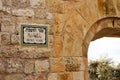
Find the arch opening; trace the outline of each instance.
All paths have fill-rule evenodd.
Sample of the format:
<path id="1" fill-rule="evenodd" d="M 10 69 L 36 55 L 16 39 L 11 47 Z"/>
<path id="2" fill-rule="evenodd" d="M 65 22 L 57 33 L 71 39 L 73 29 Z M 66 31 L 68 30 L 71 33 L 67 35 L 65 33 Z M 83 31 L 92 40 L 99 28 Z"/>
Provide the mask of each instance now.
<path id="1" fill-rule="evenodd" d="M 84 56 L 88 59 L 88 51 L 89 45 L 91 41 L 94 41 L 103 37 L 107 37 L 120 38 L 120 26 L 119 22 L 120 24 L 120 19 L 118 18 L 107 18 L 100 20 L 95 23 L 89 30 L 87 33 L 85 38 L 84 39 L 83 46 L 83 50 L 82 48 Z"/>

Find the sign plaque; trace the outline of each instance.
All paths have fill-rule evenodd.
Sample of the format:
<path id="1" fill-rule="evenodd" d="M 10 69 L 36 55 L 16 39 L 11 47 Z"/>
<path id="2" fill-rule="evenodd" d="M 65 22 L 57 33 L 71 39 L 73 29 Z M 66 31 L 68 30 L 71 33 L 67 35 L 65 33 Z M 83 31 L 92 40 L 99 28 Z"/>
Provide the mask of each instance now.
<path id="1" fill-rule="evenodd" d="M 43 46 L 44 46 L 48 44 L 48 39 L 47 41 L 48 37 L 47 34 L 48 36 L 47 31 L 47 26 L 31 25 L 21 25 L 21 40 L 23 45 L 35 45 L 40 46 L 38 45 Z"/>

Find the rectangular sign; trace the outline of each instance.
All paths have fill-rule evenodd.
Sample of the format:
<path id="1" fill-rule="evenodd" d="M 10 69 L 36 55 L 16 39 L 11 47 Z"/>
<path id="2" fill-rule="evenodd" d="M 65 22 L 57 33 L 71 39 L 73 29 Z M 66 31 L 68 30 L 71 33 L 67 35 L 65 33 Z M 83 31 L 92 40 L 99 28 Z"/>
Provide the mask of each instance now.
<path id="1" fill-rule="evenodd" d="M 48 36 L 47 31 L 47 26 L 31 25 L 21 25 L 21 39 L 22 37 L 21 41 L 22 39 L 22 44 L 25 45 L 41 45 L 39 46 L 43 45 L 47 45 L 48 41 L 47 38 L 48 38 L 47 34 Z"/>

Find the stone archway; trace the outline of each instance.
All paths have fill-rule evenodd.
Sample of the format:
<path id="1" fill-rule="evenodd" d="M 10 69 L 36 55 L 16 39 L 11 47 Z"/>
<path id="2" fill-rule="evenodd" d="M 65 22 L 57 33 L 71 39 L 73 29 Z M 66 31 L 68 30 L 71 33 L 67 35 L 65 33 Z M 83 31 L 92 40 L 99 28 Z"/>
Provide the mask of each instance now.
<path id="1" fill-rule="evenodd" d="M 82 50 L 84 54 L 84 58 L 85 56 L 88 60 L 87 52 L 88 54 L 88 49 L 90 42 L 100 38 L 103 37 L 120 37 L 120 18 L 114 17 L 110 17 L 108 18 L 104 18 L 100 20 L 99 19 L 96 23 L 95 21 L 95 25 L 94 23 L 89 29 L 84 39 L 83 45 L 82 46 Z"/>

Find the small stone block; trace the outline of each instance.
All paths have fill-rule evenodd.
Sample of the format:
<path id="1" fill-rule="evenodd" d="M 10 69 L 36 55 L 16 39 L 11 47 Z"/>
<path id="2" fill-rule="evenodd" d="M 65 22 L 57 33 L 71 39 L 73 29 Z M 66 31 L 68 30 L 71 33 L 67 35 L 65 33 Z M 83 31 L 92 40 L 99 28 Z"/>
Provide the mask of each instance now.
<path id="1" fill-rule="evenodd" d="M 48 80 L 57 80 L 58 75 L 56 74 L 58 73 L 50 73 L 48 76 Z"/>
<path id="2" fill-rule="evenodd" d="M 19 35 L 13 34 L 11 37 L 11 43 L 14 44 L 19 44 Z"/>
<path id="3" fill-rule="evenodd" d="M 30 73 L 34 72 L 34 61 L 30 60 L 28 61 L 26 61 L 25 64 L 25 71 L 24 69 L 25 73 Z"/>
<path id="4" fill-rule="evenodd" d="M 10 44 L 10 34 L 6 32 L 2 33 L 1 34 L 1 42 L 3 45 L 7 45 Z"/>
<path id="5" fill-rule="evenodd" d="M 49 70 L 49 60 L 47 59 L 45 60 L 36 60 L 35 63 L 35 72 L 48 72 Z"/>

